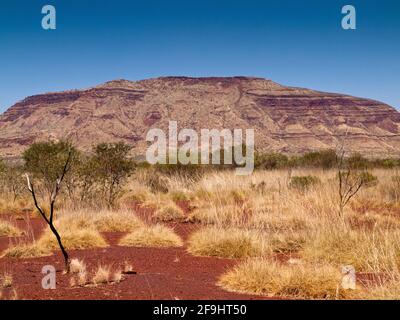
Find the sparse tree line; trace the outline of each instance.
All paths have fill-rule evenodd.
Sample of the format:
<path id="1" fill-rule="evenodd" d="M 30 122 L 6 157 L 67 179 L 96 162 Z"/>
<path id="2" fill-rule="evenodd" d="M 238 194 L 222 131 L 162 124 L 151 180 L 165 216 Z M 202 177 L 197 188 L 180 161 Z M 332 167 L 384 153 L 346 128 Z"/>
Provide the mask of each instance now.
<path id="1" fill-rule="evenodd" d="M 87 154 L 79 151 L 70 142 L 64 141 L 58 142 L 42 142 L 32 144 L 23 154 L 22 161 L 9 163 L 0 160 L 0 193 L 9 195 L 15 201 L 27 193 L 25 174 L 28 174 L 35 183 L 38 194 L 49 199 L 54 190 L 54 183 L 61 175 L 66 159 L 70 157 L 68 171 L 63 180 L 64 186 L 61 193 L 64 198 L 70 200 L 71 205 L 88 206 L 104 206 L 113 207 L 121 194 L 126 181 L 136 168 L 149 172 L 147 184 L 154 191 L 167 192 L 168 188 L 163 181 L 163 177 L 177 175 L 183 176 L 193 181 L 199 180 L 206 172 L 214 169 L 225 170 L 230 170 L 237 165 L 183 165 L 179 164 L 150 165 L 145 162 L 136 163 L 130 155 L 131 147 L 123 143 L 101 143 L 93 147 L 93 151 Z M 338 171 L 338 181 L 343 184 L 351 184 L 349 180 L 355 179 L 364 183 L 370 183 L 375 178 L 367 171 L 372 168 L 395 168 L 400 167 L 400 159 L 366 159 L 359 154 L 355 154 L 345 157 L 344 153 L 333 150 L 328 150 L 317 152 L 312 152 L 299 156 L 290 156 L 278 153 L 267 153 L 255 152 L 255 168 L 259 170 L 291 169 L 296 168 L 310 168 L 333 169 Z M 309 178 L 295 178 L 291 185 L 303 188 L 316 183 L 315 179 Z"/>
<path id="2" fill-rule="evenodd" d="M 58 142 L 42 142 L 32 144 L 23 154 L 23 162 L 11 163 L 0 161 L 0 191 L 4 194 L 11 194 L 15 202 L 27 190 L 26 174 L 35 183 L 38 194 L 42 197 L 50 200 L 54 190 L 54 183 L 62 176 L 65 164 L 68 159 L 68 166 L 63 179 L 64 186 L 62 194 L 65 198 L 69 199 L 71 203 L 106 205 L 113 208 L 127 178 L 131 175 L 135 167 L 135 163 L 129 156 L 130 147 L 122 143 L 102 143 L 95 146 L 90 154 L 84 154 L 77 150 L 70 142 L 62 141 Z"/>
<path id="3" fill-rule="evenodd" d="M 17 165 L 6 164 L 1 160 L 0 165 L 0 174 L 2 191 L 13 194 L 13 201 L 15 201 L 23 190 L 24 181 L 33 201 L 35 208 L 49 227 L 57 241 L 64 258 L 66 272 L 70 271 L 70 260 L 69 255 L 62 241 L 62 237 L 54 224 L 56 200 L 60 195 L 64 186 L 64 196 L 69 198 L 71 204 L 77 203 L 81 206 L 84 202 L 90 201 L 103 202 L 109 207 L 113 206 L 122 189 L 124 182 L 134 169 L 134 163 L 128 155 L 130 147 L 122 143 L 115 143 L 111 144 L 101 143 L 94 147 L 91 155 L 85 155 L 78 151 L 70 142 L 62 141 L 58 142 L 45 142 L 32 144 L 23 154 L 24 163 Z"/>
<path id="4" fill-rule="evenodd" d="M 341 150 L 328 149 L 323 151 L 309 152 L 302 155 L 294 155 L 290 156 L 280 153 L 268 153 L 256 152 L 255 157 L 255 168 L 268 170 L 292 168 L 313 168 L 330 169 L 337 168 L 339 165 L 349 167 L 355 170 L 363 169 L 382 168 L 392 169 L 393 168 L 400 168 L 400 158 L 369 159 L 356 152 L 345 157 Z"/>

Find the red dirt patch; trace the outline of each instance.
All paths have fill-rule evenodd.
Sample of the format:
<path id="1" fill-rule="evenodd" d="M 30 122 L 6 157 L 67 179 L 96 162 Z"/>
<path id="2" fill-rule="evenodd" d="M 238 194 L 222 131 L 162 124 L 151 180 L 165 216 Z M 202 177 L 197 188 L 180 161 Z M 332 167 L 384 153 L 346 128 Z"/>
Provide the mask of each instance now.
<path id="1" fill-rule="evenodd" d="M 131 265 L 138 274 L 130 275 L 124 275 L 124 279 L 121 283 L 100 285 L 95 287 L 70 287 L 70 276 L 63 274 L 63 260 L 61 254 L 55 252 L 54 256 L 29 259 L 22 259 L 0 258 L 0 274 L 6 272 L 12 274 L 13 280 L 12 287 L 3 291 L 3 297 L 8 298 L 12 296 L 14 288 L 19 299 L 181 299 L 263 299 L 263 297 L 226 292 L 217 286 L 218 277 L 236 264 L 235 260 L 202 257 L 195 257 L 187 253 L 185 248 L 145 248 L 121 247 L 116 245 L 123 233 L 112 233 L 108 232 L 103 234 L 111 246 L 107 248 L 75 251 L 69 251 L 71 258 L 78 258 L 84 260 L 89 270 L 95 269 L 99 264 L 106 265 L 111 265 L 113 270 L 124 269 L 125 262 Z M 9 219 L 22 229 L 27 231 L 27 235 L 23 237 L 18 241 L 28 241 L 34 237 L 37 238 L 44 226 L 43 222 L 38 218 L 30 218 L 26 215 L 23 220 L 16 220 L 8 215 Z M 44 290 L 40 284 L 44 275 L 40 272 L 45 265 L 54 265 L 57 271 L 57 290 Z M 198 225 L 179 223 L 169 223 L 184 240 Z M 17 240 L 8 238 L 0 238 L 0 250 L 2 251 Z"/>

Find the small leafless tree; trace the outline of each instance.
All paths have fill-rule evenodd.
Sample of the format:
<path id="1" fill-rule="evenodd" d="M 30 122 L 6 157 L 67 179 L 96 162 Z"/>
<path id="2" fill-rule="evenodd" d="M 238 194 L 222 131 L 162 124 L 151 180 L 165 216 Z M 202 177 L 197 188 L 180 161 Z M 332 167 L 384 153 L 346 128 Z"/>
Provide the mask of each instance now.
<path id="1" fill-rule="evenodd" d="M 359 192 L 366 182 L 364 175 L 359 172 L 348 164 L 345 163 L 345 152 L 343 146 L 341 146 L 337 155 L 337 163 L 339 190 L 339 213 L 340 217 L 343 217 L 345 207 L 354 196 Z"/>
<path id="2" fill-rule="evenodd" d="M 21 167 L 19 166 L 13 165 L 15 166 L 10 166 L 8 167 L 4 177 L 7 187 L 8 191 L 13 197 L 13 202 L 17 202 L 16 201 L 21 195 L 24 192 L 25 188 L 23 176 L 23 171 Z"/>
<path id="3" fill-rule="evenodd" d="M 61 185 L 66 175 L 70 169 L 70 163 L 72 155 L 72 151 L 69 151 L 65 164 L 62 171 L 60 175 L 55 182 L 54 187 L 50 199 L 50 211 L 48 216 L 45 211 L 38 202 L 33 183 L 31 182 L 28 173 L 26 176 L 28 187 L 33 199 L 35 206 L 39 212 L 42 217 L 45 221 L 56 238 L 61 251 L 63 255 L 65 264 L 66 272 L 69 273 L 70 269 L 70 261 L 69 256 L 62 242 L 61 237 L 59 233 L 54 225 L 54 209 L 56 200 L 61 188 Z"/>

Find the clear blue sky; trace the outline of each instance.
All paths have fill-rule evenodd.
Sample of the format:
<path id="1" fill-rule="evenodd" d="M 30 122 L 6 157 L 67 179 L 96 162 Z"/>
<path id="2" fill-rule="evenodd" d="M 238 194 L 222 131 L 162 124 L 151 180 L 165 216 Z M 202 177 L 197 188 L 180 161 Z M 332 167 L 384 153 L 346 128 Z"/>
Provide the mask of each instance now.
<path id="1" fill-rule="evenodd" d="M 123 78 L 133 80 L 169 75 L 204 76 L 220 76 L 243 75 L 265 77 L 283 84 L 343 93 L 380 100 L 400 109 L 400 0 L 350 0 L 346 1 L 328 0 L 286 0 L 262 1 L 208 0 L 194 1 L 154 0 L 138 1 L 108 0 L 0 0 L 0 112 L 26 96 L 45 92 L 88 87 L 110 80 Z M 57 10 L 57 31 L 46 31 L 41 28 L 41 7 L 46 4 L 54 4 Z M 357 10 L 357 31 L 346 31 L 341 28 L 341 7 L 346 4 L 353 4 Z"/>

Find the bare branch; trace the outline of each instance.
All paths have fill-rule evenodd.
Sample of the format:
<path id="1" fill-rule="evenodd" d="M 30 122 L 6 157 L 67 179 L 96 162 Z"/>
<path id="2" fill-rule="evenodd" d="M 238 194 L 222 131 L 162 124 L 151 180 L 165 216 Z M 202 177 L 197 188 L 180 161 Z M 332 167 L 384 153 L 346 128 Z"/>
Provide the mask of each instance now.
<path id="1" fill-rule="evenodd" d="M 69 165 L 71 160 L 72 154 L 72 150 L 69 150 L 67 159 L 64 166 L 63 165 L 63 170 L 60 177 L 56 179 L 53 192 L 52 192 L 50 200 L 50 214 L 48 219 L 45 212 L 38 203 L 33 183 L 31 182 L 28 174 L 26 174 L 27 183 L 28 185 L 28 189 L 32 196 L 35 206 L 43 218 L 49 226 L 56 238 L 63 255 L 64 256 L 66 271 L 69 272 L 70 268 L 70 263 L 68 254 L 63 245 L 59 234 L 53 223 L 54 215 L 54 208 L 57 197 L 61 188 L 61 185 L 69 169 Z"/>

